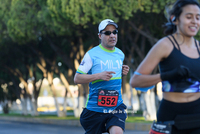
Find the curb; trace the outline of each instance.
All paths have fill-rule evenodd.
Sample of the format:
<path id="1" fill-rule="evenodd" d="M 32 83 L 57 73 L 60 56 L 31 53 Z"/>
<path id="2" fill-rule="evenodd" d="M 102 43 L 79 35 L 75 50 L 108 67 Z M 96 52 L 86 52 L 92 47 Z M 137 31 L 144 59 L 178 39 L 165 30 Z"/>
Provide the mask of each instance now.
<path id="1" fill-rule="evenodd" d="M 0 117 L 0 120 L 12 121 L 21 122 L 38 123 L 49 124 L 58 125 L 69 126 L 73 126 L 82 127 L 79 121 L 80 120 L 64 120 L 48 119 L 33 118 L 25 117 Z M 149 131 L 151 127 L 151 124 L 153 123 L 134 123 L 126 122 L 125 125 L 125 129 L 130 130 L 145 131 Z"/>

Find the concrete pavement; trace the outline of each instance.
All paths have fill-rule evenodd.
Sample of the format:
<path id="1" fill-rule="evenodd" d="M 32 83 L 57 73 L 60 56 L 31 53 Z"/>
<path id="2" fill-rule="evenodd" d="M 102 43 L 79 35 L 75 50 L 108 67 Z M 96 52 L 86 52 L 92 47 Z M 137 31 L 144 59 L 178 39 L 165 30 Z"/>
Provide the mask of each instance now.
<path id="1" fill-rule="evenodd" d="M 0 116 L 0 120 L 11 121 L 24 122 L 31 123 L 35 123 L 52 124 L 57 125 L 68 126 L 81 127 L 81 125 L 79 121 L 80 120 L 64 120 L 48 119 L 43 119 L 35 117 L 31 118 L 33 117 L 16 117 L 4 116 Z M 126 122 L 126 127 L 125 125 L 126 130 L 142 131 L 147 132 L 150 130 L 151 124 L 152 123 L 134 123 Z"/>
<path id="2" fill-rule="evenodd" d="M 10 121 L 0 120 L 0 133 L 3 134 L 84 134 L 85 132 L 83 128 L 82 127 L 70 126 L 65 126 L 49 124 L 34 123 L 20 122 L 14 121 Z M 126 134 L 148 134 L 148 132 L 142 131 L 127 130 L 123 133 Z M 104 133 L 102 134 L 106 134 L 108 133 Z"/>

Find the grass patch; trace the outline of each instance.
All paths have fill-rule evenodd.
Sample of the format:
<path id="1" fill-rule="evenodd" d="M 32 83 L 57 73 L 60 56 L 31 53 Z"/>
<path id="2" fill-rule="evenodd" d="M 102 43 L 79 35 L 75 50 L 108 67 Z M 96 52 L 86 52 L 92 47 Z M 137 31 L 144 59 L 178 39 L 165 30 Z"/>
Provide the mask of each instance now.
<path id="1" fill-rule="evenodd" d="M 25 118 L 23 117 L 28 118 L 36 118 L 49 119 L 64 120 L 79 120 L 79 118 L 75 117 L 70 115 L 70 116 L 63 117 L 59 117 L 56 115 L 45 115 L 33 116 L 29 114 L 27 115 L 23 115 L 15 113 L 10 113 L 8 114 L 0 114 L 0 116 L 15 117 L 21 117 Z"/>
<path id="2" fill-rule="evenodd" d="M 154 121 L 146 121 L 144 117 L 142 116 L 128 116 L 126 120 L 126 122 L 139 123 L 151 123 Z"/>

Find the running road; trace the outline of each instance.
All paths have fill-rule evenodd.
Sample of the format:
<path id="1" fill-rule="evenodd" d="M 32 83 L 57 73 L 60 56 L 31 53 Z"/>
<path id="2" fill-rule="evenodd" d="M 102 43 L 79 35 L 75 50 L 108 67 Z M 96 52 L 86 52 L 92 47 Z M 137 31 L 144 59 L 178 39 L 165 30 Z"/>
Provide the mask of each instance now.
<path id="1" fill-rule="evenodd" d="M 84 132 L 83 128 L 79 127 L 69 126 L 56 125 L 46 124 L 26 123 L 11 121 L 0 120 L 0 134 L 84 134 Z M 148 131 L 139 131 L 127 130 L 123 133 L 126 134 L 148 134 Z M 104 134 L 106 134 L 105 132 Z"/>

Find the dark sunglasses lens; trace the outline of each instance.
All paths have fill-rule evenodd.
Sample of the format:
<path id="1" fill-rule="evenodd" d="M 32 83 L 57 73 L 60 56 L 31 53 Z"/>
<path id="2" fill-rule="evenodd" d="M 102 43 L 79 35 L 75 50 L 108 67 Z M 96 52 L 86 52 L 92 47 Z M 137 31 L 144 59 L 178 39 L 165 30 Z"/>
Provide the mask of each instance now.
<path id="1" fill-rule="evenodd" d="M 110 35 L 111 33 L 111 31 L 105 31 L 104 34 L 106 35 Z"/>
<path id="2" fill-rule="evenodd" d="M 116 34 L 119 32 L 116 30 L 115 30 L 111 33 Z"/>
<path id="3" fill-rule="evenodd" d="M 105 31 L 103 34 L 107 35 L 111 35 L 112 32 L 114 35 L 118 33 L 118 30 L 114 30 L 113 32 L 109 31 Z"/>

